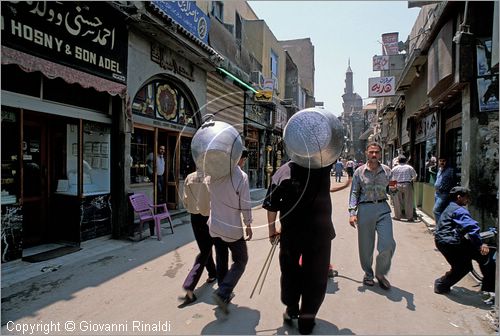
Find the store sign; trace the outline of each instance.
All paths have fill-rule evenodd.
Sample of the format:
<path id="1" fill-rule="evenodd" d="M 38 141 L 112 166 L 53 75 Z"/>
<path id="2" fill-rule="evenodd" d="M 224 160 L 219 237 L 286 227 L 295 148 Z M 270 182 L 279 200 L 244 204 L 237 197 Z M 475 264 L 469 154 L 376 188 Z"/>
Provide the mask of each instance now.
<path id="1" fill-rule="evenodd" d="M 196 5 L 196 1 L 153 1 L 152 4 L 161 11 L 169 16 L 180 25 L 206 44 L 208 44 L 208 34 L 210 26 L 210 18 Z"/>
<path id="2" fill-rule="evenodd" d="M 57 63 L 121 83 L 126 83 L 127 71 L 128 34 L 126 26 L 116 18 L 117 12 L 104 2 L 36 1 L 22 1 L 18 2 L 1 2 L 2 28 L 2 45 Z"/>
<path id="3" fill-rule="evenodd" d="M 378 55 L 374 56 L 373 57 L 373 71 L 382 71 L 389 70 L 390 66 L 390 58 L 388 55 L 376 56 Z"/>
<path id="4" fill-rule="evenodd" d="M 369 78 L 369 88 L 368 93 L 369 97 L 374 97 L 395 96 L 395 76 L 390 76 L 388 77 L 383 77 Z"/>
<path id="5" fill-rule="evenodd" d="M 394 55 L 398 54 L 399 50 L 398 41 L 398 32 L 394 32 L 392 33 L 388 33 L 382 34 L 383 52 L 384 55 Z"/>

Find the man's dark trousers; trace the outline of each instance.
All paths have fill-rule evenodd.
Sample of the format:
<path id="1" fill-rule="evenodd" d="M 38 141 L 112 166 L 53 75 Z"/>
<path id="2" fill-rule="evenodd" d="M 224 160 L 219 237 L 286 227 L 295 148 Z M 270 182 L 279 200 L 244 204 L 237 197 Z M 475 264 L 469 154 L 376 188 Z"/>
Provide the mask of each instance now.
<path id="1" fill-rule="evenodd" d="M 217 294 L 225 300 L 229 300 L 232 292 L 244 272 L 248 259 L 248 255 L 246 242 L 243 237 L 237 241 L 231 242 L 227 242 L 218 237 L 214 238 L 213 239 L 216 251 L 216 257 L 217 279 L 218 285 Z M 228 262 L 229 250 L 231 253 L 233 263 L 228 271 Z"/>

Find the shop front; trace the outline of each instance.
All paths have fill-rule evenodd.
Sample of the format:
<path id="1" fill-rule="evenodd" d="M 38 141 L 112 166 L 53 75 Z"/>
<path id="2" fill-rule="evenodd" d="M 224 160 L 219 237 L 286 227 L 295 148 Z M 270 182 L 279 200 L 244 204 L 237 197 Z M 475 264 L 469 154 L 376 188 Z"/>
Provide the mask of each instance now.
<path id="1" fill-rule="evenodd" d="M 195 169 L 190 146 L 192 137 L 200 123 L 200 119 L 196 102 L 186 87 L 179 81 L 172 77 L 166 76 L 158 76 L 147 83 L 136 94 L 132 104 L 133 126 L 130 143 L 130 192 L 144 192 L 149 198 L 157 203 L 167 203 L 168 208 L 174 210 L 182 207 L 182 188 L 185 177 Z M 157 156 L 163 163 L 157 162 Z M 164 147 L 164 151 L 159 150 Z"/>
<path id="2" fill-rule="evenodd" d="M 111 178 L 113 151 L 112 126 L 114 117 L 121 113 L 122 97 L 125 93 L 127 32 L 112 8 L 104 3 L 93 3 L 80 7 L 80 3 L 2 2 L 2 9 L 2 192 L 2 262 L 25 257 L 34 250 L 41 252 L 63 246 L 78 246 L 83 241 L 111 233 Z M 89 30 L 90 18 L 101 23 L 98 29 Z M 74 25 L 79 17 L 86 18 L 81 25 Z M 64 24 L 54 18 L 66 17 Z M 114 16 L 117 20 L 108 20 Z"/>
<path id="3" fill-rule="evenodd" d="M 268 105 L 257 103 L 250 103 L 245 105 L 245 126 L 246 130 L 245 145 L 249 149 L 248 166 L 248 173 L 250 185 L 250 188 L 264 188 L 266 175 L 265 167 L 267 154 L 265 145 L 266 143 L 266 129 L 270 129 L 272 124 L 271 121 L 272 113 L 274 105 Z"/>

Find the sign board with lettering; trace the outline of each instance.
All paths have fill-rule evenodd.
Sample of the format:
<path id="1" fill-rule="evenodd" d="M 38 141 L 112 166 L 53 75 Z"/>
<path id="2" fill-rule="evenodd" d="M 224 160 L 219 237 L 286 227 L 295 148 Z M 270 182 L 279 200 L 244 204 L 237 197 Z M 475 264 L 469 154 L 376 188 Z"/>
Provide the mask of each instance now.
<path id="1" fill-rule="evenodd" d="M 381 77 L 369 78 L 369 82 L 368 95 L 370 97 L 374 97 L 395 96 L 395 76 L 389 76 L 387 77 Z"/>
<path id="2" fill-rule="evenodd" d="M 127 71 L 128 36 L 126 25 L 117 18 L 118 12 L 105 2 L 37 1 L 1 2 L 2 27 L 2 45 L 57 63 L 61 64 L 120 83 L 126 83 Z"/>
<path id="3" fill-rule="evenodd" d="M 382 71 L 389 70 L 390 68 L 390 58 L 388 55 L 384 55 L 380 56 L 375 55 L 374 57 L 373 55 L 373 71 Z"/>
<path id="4" fill-rule="evenodd" d="M 398 41 L 398 32 L 394 32 L 392 33 L 388 33 L 382 34 L 382 44 L 383 42 L 382 50 L 384 55 L 394 55 L 398 54 L 399 50 Z"/>
<path id="5" fill-rule="evenodd" d="M 208 34 L 210 27 L 210 18 L 196 5 L 196 1 L 152 1 L 152 4 L 158 9 L 169 16 L 180 25 L 199 39 L 208 45 Z"/>

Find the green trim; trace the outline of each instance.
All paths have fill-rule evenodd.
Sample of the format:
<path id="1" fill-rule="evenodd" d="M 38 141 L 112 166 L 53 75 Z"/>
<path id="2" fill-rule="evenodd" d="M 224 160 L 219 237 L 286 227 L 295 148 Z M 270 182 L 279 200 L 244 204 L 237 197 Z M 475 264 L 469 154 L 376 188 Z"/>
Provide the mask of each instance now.
<path id="1" fill-rule="evenodd" d="M 226 70 L 220 67 L 217 68 L 217 69 L 224 74 L 235 81 L 241 85 L 245 88 L 253 92 L 253 93 L 257 93 L 258 91 L 254 89 L 254 88 Z"/>

